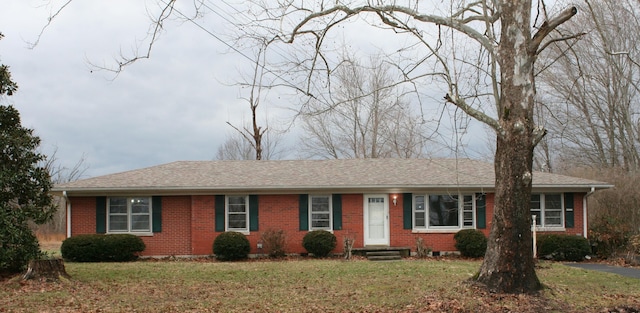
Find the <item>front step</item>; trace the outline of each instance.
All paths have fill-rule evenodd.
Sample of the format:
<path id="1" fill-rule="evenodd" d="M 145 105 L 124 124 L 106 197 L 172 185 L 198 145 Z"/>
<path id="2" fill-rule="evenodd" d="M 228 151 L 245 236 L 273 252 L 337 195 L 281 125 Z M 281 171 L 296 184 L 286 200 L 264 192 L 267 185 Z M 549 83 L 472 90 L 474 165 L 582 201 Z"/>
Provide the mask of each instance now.
<path id="1" fill-rule="evenodd" d="M 373 261 L 382 261 L 401 260 L 402 258 L 400 251 L 394 250 L 388 250 L 386 251 L 372 251 L 366 252 L 366 256 L 368 260 Z"/>

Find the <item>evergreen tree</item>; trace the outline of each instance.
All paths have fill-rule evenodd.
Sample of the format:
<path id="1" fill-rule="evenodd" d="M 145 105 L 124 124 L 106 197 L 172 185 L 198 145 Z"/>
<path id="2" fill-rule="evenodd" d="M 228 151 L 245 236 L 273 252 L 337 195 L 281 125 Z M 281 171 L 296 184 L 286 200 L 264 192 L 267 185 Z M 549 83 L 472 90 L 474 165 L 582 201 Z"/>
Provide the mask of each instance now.
<path id="1" fill-rule="evenodd" d="M 0 105 L 0 274 L 15 273 L 23 270 L 30 260 L 40 256 L 40 251 L 37 239 L 28 226 L 29 220 L 39 224 L 47 222 L 52 216 L 56 209 L 49 194 L 52 184 L 48 171 L 41 165 L 46 156 L 35 151 L 40 143 L 40 139 L 33 134 L 33 130 L 22 127 L 19 112 L 12 106 Z M 7 65 L 0 65 L 0 96 L 11 95 L 17 90 L 17 84 L 12 81 Z"/>

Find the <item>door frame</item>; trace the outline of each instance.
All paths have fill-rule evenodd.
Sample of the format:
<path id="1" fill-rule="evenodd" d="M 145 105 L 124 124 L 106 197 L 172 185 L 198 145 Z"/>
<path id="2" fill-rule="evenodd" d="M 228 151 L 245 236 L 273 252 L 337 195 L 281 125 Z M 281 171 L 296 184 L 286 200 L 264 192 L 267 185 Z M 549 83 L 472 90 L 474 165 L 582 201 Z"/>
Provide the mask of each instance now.
<path id="1" fill-rule="evenodd" d="M 390 232 L 389 209 L 389 194 L 363 194 L 363 235 L 364 239 L 363 240 L 364 246 L 390 246 Z M 383 207 L 384 205 L 383 224 L 384 238 L 379 241 L 374 241 L 368 240 L 369 234 L 369 204 L 368 202 L 370 198 L 384 198 Z"/>

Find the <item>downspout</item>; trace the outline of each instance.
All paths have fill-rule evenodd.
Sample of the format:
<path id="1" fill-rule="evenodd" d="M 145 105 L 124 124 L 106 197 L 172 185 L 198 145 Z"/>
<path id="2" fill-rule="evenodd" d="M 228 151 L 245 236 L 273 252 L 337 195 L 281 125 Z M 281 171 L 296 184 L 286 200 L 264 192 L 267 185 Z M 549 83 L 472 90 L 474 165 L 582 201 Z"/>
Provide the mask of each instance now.
<path id="1" fill-rule="evenodd" d="M 66 238 L 72 237 L 71 236 L 71 204 L 67 195 L 67 191 L 63 191 L 62 194 L 65 201 L 66 209 Z"/>
<path id="2" fill-rule="evenodd" d="M 587 238 L 588 236 L 587 213 L 587 198 L 595 192 L 595 187 L 591 187 L 591 189 L 583 198 L 583 232 L 584 238 Z"/>

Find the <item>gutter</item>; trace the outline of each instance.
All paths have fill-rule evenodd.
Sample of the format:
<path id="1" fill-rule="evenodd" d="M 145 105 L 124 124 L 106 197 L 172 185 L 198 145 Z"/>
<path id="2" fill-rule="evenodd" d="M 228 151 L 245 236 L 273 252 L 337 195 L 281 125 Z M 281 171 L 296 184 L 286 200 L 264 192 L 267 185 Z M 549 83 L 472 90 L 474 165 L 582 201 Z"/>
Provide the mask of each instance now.
<path id="1" fill-rule="evenodd" d="M 583 198 L 583 232 L 584 238 L 587 238 L 588 236 L 587 214 L 587 198 L 592 195 L 595 191 L 595 187 L 591 187 L 591 189 Z"/>

